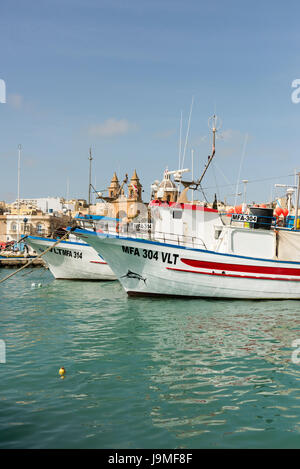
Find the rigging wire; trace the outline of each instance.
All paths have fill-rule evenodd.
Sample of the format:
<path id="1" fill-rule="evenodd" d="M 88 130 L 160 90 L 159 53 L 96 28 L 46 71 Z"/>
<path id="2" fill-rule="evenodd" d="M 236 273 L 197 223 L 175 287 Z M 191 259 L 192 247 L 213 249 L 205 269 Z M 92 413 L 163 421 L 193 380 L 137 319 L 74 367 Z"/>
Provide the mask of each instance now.
<path id="1" fill-rule="evenodd" d="M 194 97 L 193 95 L 192 99 L 189 116 L 188 123 L 187 131 L 186 136 L 184 147 L 182 160 L 181 169 L 183 169 L 185 157 L 187 144 L 189 135 L 190 127 L 191 118 L 193 107 L 194 101 Z"/>
<path id="2" fill-rule="evenodd" d="M 240 178 L 242 166 L 244 160 L 246 149 L 248 138 L 248 134 L 246 134 L 243 147 L 242 155 L 240 163 L 239 171 L 236 185 L 236 189 L 234 205 L 236 205 L 237 204 L 238 190 Z"/>
<path id="3" fill-rule="evenodd" d="M 285 175 L 275 176 L 272 177 L 259 179 L 253 180 L 249 180 L 247 184 L 251 184 L 259 182 L 262 182 L 270 180 L 275 180 L 282 179 L 288 177 L 294 177 L 294 174 L 289 174 Z M 220 188 L 225 187 L 232 187 L 236 185 L 234 184 L 219 185 Z M 206 190 L 211 189 L 215 189 L 216 186 L 208 186 L 206 187 L 202 188 Z"/>
<path id="4" fill-rule="evenodd" d="M 212 164 L 213 174 L 216 186 L 216 189 L 218 200 L 220 200 L 220 198 L 219 185 L 218 187 L 215 171 L 215 166 L 213 161 Z"/>

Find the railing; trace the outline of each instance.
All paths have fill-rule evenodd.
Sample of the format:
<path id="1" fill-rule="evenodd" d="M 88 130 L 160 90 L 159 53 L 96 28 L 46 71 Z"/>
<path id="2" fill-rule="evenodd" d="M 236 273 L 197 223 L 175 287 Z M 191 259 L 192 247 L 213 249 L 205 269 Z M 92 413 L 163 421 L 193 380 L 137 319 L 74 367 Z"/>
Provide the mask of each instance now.
<path id="1" fill-rule="evenodd" d="M 203 239 L 198 236 L 183 235 L 162 231 L 158 231 L 154 229 L 144 230 L 136 230 L 133 223 L 123 225 L 118 223 L 111 223 L 103 225 L 96 221 L 89 220 L 82 223 L 85 228 L 91 230 L 96 231 L 100 228 L 103 234 L 108 234 L 116 236 L 136 239 L 143 239 L 149 241 L 153 241 L 185 247 L 197 249 L 208 249 Z M 291 229 L 286 222 L 285 226 L 279 225 L 277 217 L 270 217 L 261 215 L 257 216 L 255 215 L 237 214 L 233 217 L 229 217 L 227 213 L 221 213 L 224 225 L 237 225 L 245 228 L 270 230 L 271 229 Z"/>
<path id="2" fill-rule="evenodd" d="M 207 249 L 206 245 L 202 238 L 195 236 L 182 235 L 154 230 L 136 231 L 130 224 L 122 226 L 123 225 L 116 226 L 110 225 L 105 229 L 101 228 L 103 234 L 107 234 L 121 237 L 132 238 L 144 239 L 148 241 L 154 241 L 161 242 L 165 244 L 170 244 L 198 249 Z M 88 223 L 84 223 L 84 227 L 87 229 L 97 231 L 100 226 L 90 221 Z"/>

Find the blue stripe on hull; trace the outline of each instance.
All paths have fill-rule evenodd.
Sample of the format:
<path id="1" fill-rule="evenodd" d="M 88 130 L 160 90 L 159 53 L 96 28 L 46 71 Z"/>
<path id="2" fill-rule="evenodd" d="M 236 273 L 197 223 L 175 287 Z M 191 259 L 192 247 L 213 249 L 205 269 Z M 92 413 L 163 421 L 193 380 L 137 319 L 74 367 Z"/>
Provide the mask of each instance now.
<path id="1" fill-rule="evenodd" d="M 48 238 L 38 237 L 32 236 L 28 236 L 28 239 L 38 240 L 40 241 L 44 241 L 53 242 L 53 243 L 58 241 L 58 239 Z M 69 244 L 74 245 L 87 246 L 87 244 L 86 243 L 82 243 L 70 241 L 61 241 L 62 244 Z"/>
<path id="2" fill-rule="evenodd" d="M 144 243 L 148 244 L 175 248 L 178 249 L 183 249 L 191 251 L 207 253 L 220 256 L 232 257 L 236 258 L 253 260 L 267 262 L 271 262 L 287 264 L 300 265 L 300 262 L 290 261 L 285 261 L 270 259 L 262 258 L 258 258 L 225 253 L 194 248 L 183 246 L 179 246 L 174 244 L 162 243 L 157 241 L 153 241 L 139 238 L 135 238 L 125 237 L 103 233 L 103 235 L 90 231 L 86 230 L 82 230 L 76 229 L 77 233 L 87 234 L 96 236 L 100 238 L 108 238 L 117 239 L 136 242 L 140 243 Z"/>

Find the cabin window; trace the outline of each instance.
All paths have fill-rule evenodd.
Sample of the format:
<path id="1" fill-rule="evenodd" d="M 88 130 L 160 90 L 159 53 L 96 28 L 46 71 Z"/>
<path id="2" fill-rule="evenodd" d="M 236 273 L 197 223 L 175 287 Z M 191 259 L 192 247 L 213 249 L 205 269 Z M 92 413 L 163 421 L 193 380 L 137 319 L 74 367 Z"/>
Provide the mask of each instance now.
<path id="1" fill-rule="evenodd" d="M 181 219 L 182 217 L 182 211 L 180 210 L 174 210 L 173 213 L 173 219 Z"/>

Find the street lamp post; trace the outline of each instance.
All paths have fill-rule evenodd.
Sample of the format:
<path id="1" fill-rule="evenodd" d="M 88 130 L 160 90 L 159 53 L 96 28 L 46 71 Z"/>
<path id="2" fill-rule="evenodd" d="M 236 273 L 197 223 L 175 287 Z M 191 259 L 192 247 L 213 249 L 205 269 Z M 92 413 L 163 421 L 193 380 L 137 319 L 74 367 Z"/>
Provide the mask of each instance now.
<path id="1" fill-rule="evenodd" d="M 246 191 L 248 180 L 242 180 L 242 181 L 244 185 L 244 198 L 243 203 L 246 204 Z"/>

